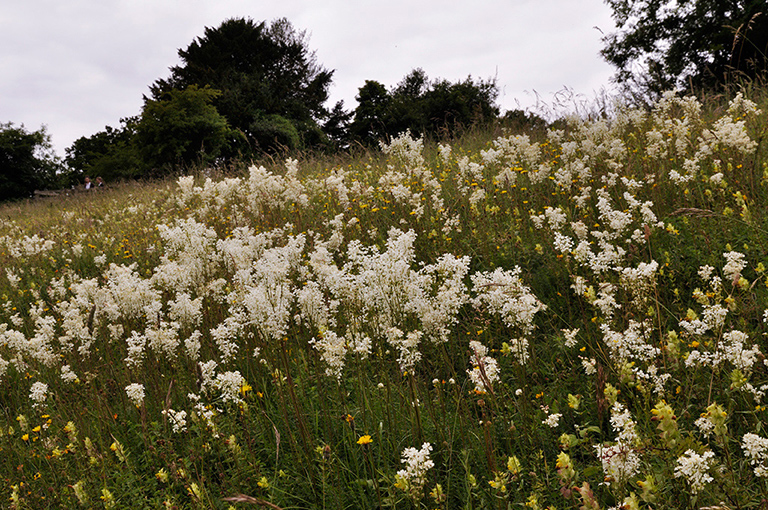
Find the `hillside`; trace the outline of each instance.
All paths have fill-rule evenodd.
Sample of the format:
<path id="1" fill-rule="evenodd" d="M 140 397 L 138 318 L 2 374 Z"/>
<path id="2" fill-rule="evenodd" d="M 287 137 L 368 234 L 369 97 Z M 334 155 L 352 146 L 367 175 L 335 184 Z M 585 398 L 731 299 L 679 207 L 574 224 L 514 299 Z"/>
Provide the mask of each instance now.
<path id="1" fill-rule="evenodd" d="M 202 172 L 172 181 L 127 185 L 96 192 L 0 206 L 0 470 L 3 496 L 15 508 L 441 508 L 758 508 L 768 496 L 765 334 L 768 317 L 768 161 L 766 154 L 768 99 L 760 89 L 705 101 L 668 94 L 649 111 L 619 107 L 609 119 L 566 119 L 560 128 L 538 133 L 473 134 L 450 143 L 428 144 L 405 133 L 377 150 L 349 160 L 289 159 L 226 175 Z"/>

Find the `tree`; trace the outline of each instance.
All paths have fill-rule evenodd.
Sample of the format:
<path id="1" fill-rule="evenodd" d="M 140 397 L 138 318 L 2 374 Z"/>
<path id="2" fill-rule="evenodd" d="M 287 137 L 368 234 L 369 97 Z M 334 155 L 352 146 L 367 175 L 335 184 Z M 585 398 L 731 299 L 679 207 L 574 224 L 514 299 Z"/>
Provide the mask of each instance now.
<path id="1" fill-rule="evenodd" d="M 534 113 L 518 109 L 506 111 L 504 115 L 501 119 L 502 125 L 513 132 L 540 131 L 544 131 L 549 125 L 545 119 Z"/>
<path id="2" fill-rule="evenodd" d="M 16 127 L 11 123 L 0 124 L 0 200 L 4 200 L 28 197 L 37 189 L 58 186 L 57 178 L 61 168 L 61 164 L 53 152 L 50 136 L 46 133 L 45 126 L 34 132 L 28 132 L 23 125 Z"/>
<path id="3" fill-rule="evenodd" d="M 358 105 L 354 112 L 353 120 L 349 127 L 351 137 L 366 145 L 375 145 L 380 140 L 386 138 L 388 131 L 391 98 L 384 85 L 376 81 L 366 80 L 364 86 L 360 88 L 356 97 Z"/>
<path id="4" fill-rule="evenodd" d="M 426 121 L 425 130 L 434 134 L 441 130 L 450 134 L 454 133 L 458 129 L 489 122 L 497 118 L 500 112 L 495 103 L 498 96 L 498 91 L 494 81 L 480 81 L 476 83 L 470 78 L 462 82 L 452 83 L 446 80 L 439 80 L 434 82 L 424 96 L 424 116 Z"/>
<path id="5" fill-rule="evenodd" d="M 279 19 L 268 25 L 264 22 L 256 23 L 252 19 L 234 18 L 225 21 L 217 28 L 206 28 L 204 36 L 196 39 L 185 49 L 178 50 L 182 65 L 172 67 L 170 78 L 157 81 L 150 87 L 154 100 L 160 100 L 172 90 L 185 90 L 188 86 L 208 87 L 222 92 L 211 103 L 233 128 L 242 132 L 247 142 L 239 150 L 273 150 L 279 147 L 297 148 L 316 145 L 322 142 L 324 136 L 317 122 L 328 114 L 324 106 L 333 74 L 316 63 L 316 55 L 308 49 L 306 33 L 296 31 L 287 19 Z"/>
<path id="6" fill-rule="evenodd" d="M 120 179 L 140 177 L 144 173 L 145 168 L 138 151 L 137 145 L 134 138 L 139 118 L 135 116 L 120 120 L 121 126 L 117 128 L 106 126 L 104 130 L 96 133 L 89 137 L 82 137 L 74 141 L 72 145 L 65 150 L 66 154 L 65 162 L 70 171 L 72 178 L 80 182 L 84 176 L 101 176 L 108 181 L 112 181 Z"/>
<path id="7" fill-rule="evenodd" d="M 222 93 L 207 87 L 201 88 L 193 84 L 183 90 L 173 89 L 164 94 L 160 100 L 146 100 L 139 122 L 136 127 L 136 137 L 143 162 L 151 168 L 157 169 L 170 166 L 200 163 L 210 164 L 223 157 L 230 156 L 231 148 L 241 141 L 242 135 L 230 128 L 227 121 L 211 103 Z"/>
<path id="8" fill-rule="evenodd" d="M 343 101 L 338 101 L 328 114 L 322 127 L 323 132 L 327 136 L 332 150 L 340 150 L 348 148 L 351 141 L 349 133 L 350 126 L 353 114 L 345 110 Z"/>
<path id="9" fill-rule="evenodd" d="M 352 137 L 365 144 L 373 144 L 384 138 L 396 136 L 403 131 L 409 130 L 414 134 L 432 136 L 452 135 L 459 129 L 490 121 L 498 117 L 499 110 L 495 103 L 498 93 L 494 80 L 476 82 L 470 77 L 462 82 L 452 83 L 443 79 L 430 82 L 423 69 L 415 69 L 389 92 L 380 82 L 368 81 L 360 88 L 357 98 L 358 104 L 350 130 Z"/>
<path id="10" fill-rule="evenodd" d="M 615 79 L 630 94 L 641 99 L 653 99 L 666 90 L 677 89 L 686 91 L 716 88 L 739 76 L 753 78 L 766 71 L 768 60 L 768 8 L 764 0 L 605 0 L 613 11 L 613 17 L 619 30 L 604 37 L 605 46 L 601 53 L 606 60 L 617 68 Z"/>

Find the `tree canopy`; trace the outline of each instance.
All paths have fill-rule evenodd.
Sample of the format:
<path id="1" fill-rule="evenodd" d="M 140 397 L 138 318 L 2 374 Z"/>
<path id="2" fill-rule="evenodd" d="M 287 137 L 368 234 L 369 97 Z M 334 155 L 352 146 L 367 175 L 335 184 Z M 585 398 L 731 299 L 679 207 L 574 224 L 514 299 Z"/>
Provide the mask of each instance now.
<path id="1" fill-rule="evenodd" d="M 136 135 L 140 154 L 144 163 L 151 168 L 157 168 L 176 165 L 187 165 L 199 162 L 210 164 L 218 158 L 227 156 L 234 146 L 242 139 L 242 135 L 230 128 L 226 118 L 211 104 L 222 93 L 207 87 L 201 88 L 193 84 L 182 90 L 172 89 L 162 95 L 162 99 L 146 101 L 141 117 L 136 127 Z"/>
<path id="2" fill-rule="evenodd" d="M 664 91 L 672 89 L 690 90 L 717 88 L 735 77 L 756 77 L 768 68 L 768 7 L 764 0 L 605 0 L 612 10 L 618 31 L 602 38 L 605 46 L 601 53 L 606 60 L 617 68 L 615 79 L 634 95 L 652 99 Z"/>
<path id="3" fill-rule="evenodd" d="M 104 130 L 87 137 L 82 137 L 74 141 L 72 145 L 65 150 L 66 154 L 65 161 L 74 179 L 81 183 L 83 176 L 101 176 L 108 181 L 113 181 L 119 179 L 140 177 L 145 172 L 145 166 L 138 152 L 135 136 L 139 117 L 130 117 L 120 121 L 120 127 L 116 128 L 107 125 Z"/>
<path id="4" fill-rule="evenodd" d="M 324 106 L 333 73 L 318 64 L 314 52 L 309 51 L 306 32 L 295 30 L 287 19 L 278 19 L 268 25 L 264 22 L 257 23 L 250 19 L 234 18 L 224 21 L 218 28 L 206 28 L 203 36 L 196 39 L 185 49 L 178 50 L 183 64 L 171 68 L 171 77 L 158 80 L 151 86 L 153 100 L 161 100 L 170 90 L 183 90 L 192 85 L 210 88 L 221 92 L 211 103 L 233 128 L 242 132 L 249 146 L 239 148 L 245 152 L 249 150 L 266 151 L 281 146 L 296 148 L 317 145 L 324 137 L 317 122 L 328 114 Z"/>
<path id="5" fill-rule="evenodd" d="M 354 112 L 354 118 L 350 126 L 350 137 L 364 143 L 376 143 L 382 139 L 395 136 L 407 130 L 420 135 L 436 136 L 453 133 L 458 129 L 495 119 L 500 113 L 495 101 L 499 93 L 494 80 L 476 82 L 470 77 L 464 81 L 453 83 L 443 79 L 430 82 L 425 72 L 417 67 L 389 92 L 380 82 L 367 80 L 357 95 L 358 106 Z"/>
<path id="6" fill-rule="evenodd" d="M 151 84 L 140 115 L 122 120 L 119 128 L 106 127 L 104 131 L 79 139 L 68 149 L 66 161 L 73 176 L 100 175 L 110 179 L 139 177 L 172 166 L 188 166 L 196 163 L 211 164 L 282 150 L 324 149 L 331 150 L 345 149 L 355 142 L 371 145 L 409 130 L 416 135 L 439 136 L 452 134 L 458 129 L 499 118 L 499 110 L 495 103 L 498 93 L 495 81 L 476 81 L 471 78 L 454 83 L 442 79 L 430 81 L 423 69 L 415 69 L 390 91 L 378 82 L 369 80 L 359 89 L 357 109 L 349 113 L 339 101 L 330 111 L 326 106 L 332 73 L 317 63 L 316 54 L 309 49 L 305 32 L 296 30 L 286 19 L 258 23 L 246 18 L 231 18 L 215 28 L 205 28 L 203 35 L 178 52 L 182 63 L 170 68 L 170 75 Z"/>
<path id="7" fill-rule="evenodd" d="M 53 151 L 49 136 L 43 126 L 37 131 L 30 132 L 23 126 L 15 126 L 11 123 L 0 123 L 0 200 L 29 197 L 35 190 L 57 185 L 57 172 L 62 168 Z"/>

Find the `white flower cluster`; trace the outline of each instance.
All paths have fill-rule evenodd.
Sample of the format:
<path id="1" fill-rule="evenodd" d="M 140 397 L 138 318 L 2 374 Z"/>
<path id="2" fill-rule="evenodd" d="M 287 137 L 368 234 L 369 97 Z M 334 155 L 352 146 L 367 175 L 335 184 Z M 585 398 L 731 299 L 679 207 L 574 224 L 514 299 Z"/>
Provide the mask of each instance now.
<path id="1" fill-rule="evenodd" d="M 315 327 L 325 335 L 338 324 L 337 316 L 346 317 L 347 328 L 345 332 L 333 331 L 328 338 L 315 339 L 312 343 L 329 366 L 327 373 L 337 378 L 341 376 L 345 355 L 352 350 L 366 357 L 376 341 L 384 340 L 397 349 L 400 366 L 404 372 L 412 369 L 421 357 L 418 347 L 423 338 L 436 343 L 446 341 L 452 325 L 456 322 L 459 309 L 468 301 L 468 293 L 463 280 L 468 272 L 469 257 L 458 258 L 450 254 L 442 255 L 435 263 L 422 266 L 419 270 L 413 269 L 415 233 L 393 229 L 389 233 L 385 251 L 380 251 L 374 246 L 364 246 L 358 239 L 350 242 L 347 249 L 347 262 L 339 267 L 326 247 L 321 243 L 309 256 L 309 268 L 311 272 L 306 275 L 306 285 L 294 292 L 299 310 L 297 317 Z M 418 330 L 402 331 L 401 326 L 415 320 L 421 325 Z"/>
<path id="2" fill-rule="evenodd" d="M 552 413 L 547 415 L 547 417 L 541 423 L 551 428 L 556 428 L 559 424 L 560 418 L 561 420 L 562 414 L 560 413 Z"/>
<path id="3" fill-rule="evenodd" d="M 145 389 L 143 384 L 137 383 L 132 383 L 125 388 L 126 393 L 129 399 L 136 407 L 140 407 L 143 403 L 145 396 Z"/>
<path id="4" fill-rule="evenodd" d="M 757 477 L 768 477 L 768 439 L 762 437 L 753 433 L 748 433 L 743 436 L 741 445 L 746 457 L 750 460 L 751 465 L 754 466 L 754 472 Z"/>
<path id="5" fill-rule="evenodd" d="M 334 332 L 330 330 L 321 331 L 320 340 L 313 338 L 309 343 L 320 352 L 321 358 L 327 365 L 325 371 L 326 375 L 333 377 L 340 381 L 345 362 L 345 358 L 347 354 L 347 343 L 345 338 L 339 336 Z"/>
<path id="6" fill-rule="evenodd" d="M 187 412 L 183 410 L 179 411 L 175 411 L 172 409 L 162 410 L 162 415 L 168 418 L 170 422 L 174 433 L 180 433 L 186 431 L 186 424 Z"/>
<path id="7" fill-rule="evenodd" d="M 214 387 L 220 391 L 221 398 L 225 402 L 239 403 L 242 401 L 240 397 L 241 388 L 244 386 L 245 380 L 239 371 L 229 371 L 217 374 L 214 383 Z"/>
<path id="8" fill-rule="evenodd" d="M 609 446 L 605 445 L 595 445 L 597 455 L 601 462 L 602 468 L 606 478 L 606 484 L 609 485 L 615 482 L 619 484 L 623 484 L 633 476 L 639 472 L 641 467 L 641 460 L 635 449 L 629 445 L 624 443 L 618 443 Z"/>
<path id="9" fill-rule="evenodd" d="M 741 276 L 741 272 L 747 265 L 747 263 L 744 259 L 745 255 L 741 253 L 733 251 L 722 253 L 726 260 L 726 264 L 723 268 L 723 272 L 728 282 L 735 283 Z"/>
<path id="10" fill-rule="evenodd" d="M 423 488 L 427 481 L 426 476 L 427 471 L 434 467 L 434 462 L 430 458 L 430 453 L 433 448 L 429 442 L 424 442 L 420 450 L 412 447 L 408 447 L 403 450 L 401 462 L 405 465 L 404 469 L 398 471 L 396 475 L 397 483 L 415 499 L 419 499 Z"/>
<path id="11" fill-rule="evenodd" d="M 285 163 L 286 169 L 285 176 L 273 174 L 262 166 L 250 166 L 249 171 L 249 178 L 245 180 L 238 178 L 226 178 L 217 183 L 208 177 L 202 187 L 195 186 L 193 176 L 186 176 L 178 178 L 179 194 L 176 199 L 181 207 L 194 206 L 195 212 L 200 216 L 211 214 L 215 215 L 228 204 L 235 202 L 245 205 L 248 212 L 258 215 L 266 212 L 271 209 L 279 209 L 294 205 L 305 208 L 309 202 L 305 186 L 298 180 L 298 161 L 288 158 Z"/>
<path id="12" fill-rule="evenodd" d="M 523 283 L 521 277 L 521 268 L 516 266 L 513 270 L 496 269 L 492 272 L 483 272 L 470 275 L 476 297 L 471 300 L 472 304 L 478 308 L 485 306 L 493 313 L 500 315 L 506 326 L 519 328 L 525 333 L 530 333 L 534 328 L 534 317 L 537 312 L 545 310 L 546 306 L 537 299 L 528 286 Z"/>
<path id="13" fill-rule="evenodd" d="M 499 369 L 497 361 L 493 358 L 487 355 L 488 349 L 481 342 L 472 340 L 469 344 L 470 352 L 470 364 L 473 366 L 467 372 L 471 380 L 475 385 L 475 391 L 484 393 L 492 389 L 493 384 L 499 380 Z"/>
<path id="14" fill-rule="evenodd" d="M 615 444 L 606 444 L 594 446 L 601 463 L 609 486 L 613 482 L 623 484 L 640 471 L 641 465 L 641 459 L 636 448 L 639 438 L 636 429 L 636 423 L 632 419 L 630 412 L 621 403 L 615 402 L 611 409 L 611 425 L 617 435 Z"/>
<path id="15" fill-rule="evenodd" d="M 611 409 L 611 416 L 610 421 L 613 429 L 617 436 L 617 442 L 629 445 L 637 445 L 639 442 L 639 437 L 636 430 L 636 423 L 632 418 L 631 413 L 626 409 L 624 405 L 619 402 L 615 402 Z"/>
<path id="16" fill-rule="evenodd" d="M 576 337 L 580 331 L 580 328 L 573 329 L 561 329 L 565 339 L 565 347 L 572 348 L 576 346 L 578 341 L 577 341 Z"/>
<path id="17" fill-rule="evenodd" d="M 714 454 L 710 449 L 700 455 L 693 450 L 689 449 L 677 459 L 677 464 L 674 471 L 674 476 L 677 478 L 683 477 L 690 484 L 692 493 L 696 494 L 702 490 L 713 478 L 709 473 L 709 469 L 714 465 Z"/>
<path id="18" fill-rule="evenodd" d="M 33 407 L 38 407 L 44 404 L 47 398 L 48 389 L 48 385 L 40 381 L 33 383 L 30 389 L 29 397 L 33 403 Z"/>
<path id="19" fill-rule="evenodd" d="M 53 240 L 41 238 L 36 233 L 31 237 L 24 235 L 21 239 L 10 236 L 4 236 L 0 237 L 0 246 L 4 246 L 7 253 L 14 258 L 28 258 L 39 254 L 43 254 L 48 252 L 55 248 L 57 243 Z"/>
<path id="20" fill-rule="evenodd" d="M 660 349 L 652 344 L 649 332 L 652 331 L 648 324 L 637 322 L 630 319 L 628 327 L 624 332 L 611 331 L 609 324 L 601 324 L 600 328 L 603 335 L 603 340 L 610 350 L 611 358 L 619 364 L 626 362 L 635 360 L 649 363 L 657 357 L 660 353 Z"/>

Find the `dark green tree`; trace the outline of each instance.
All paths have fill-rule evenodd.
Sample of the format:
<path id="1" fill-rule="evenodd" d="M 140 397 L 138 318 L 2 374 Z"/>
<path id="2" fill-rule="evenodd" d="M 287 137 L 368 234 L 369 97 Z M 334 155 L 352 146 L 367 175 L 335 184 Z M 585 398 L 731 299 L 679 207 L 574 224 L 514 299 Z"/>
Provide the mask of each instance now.
<path id="1" fill-rule="evenodd" d="M 242 135 L 230 128 L 226 119 L 217 110 L 212 103 L 221 93 L 208 87 L 200 88 L 196 85 L 191 85 L 183 90 L 171 89 L 156 100 L 148 99 L 145 103 L 141 117 L 136 127 L 136 138 L 139 148 L 139 153 L 144 164 L 155 170 L 169 167 L 190 165 L 198 163 L 211 164 L 222 158 L 230 157 L 232 148 L 242 141 Z"/>
<path id="2" fill-rule="evenodd" d="M 503 126 L 514 132 L 539 131 L 543 132 L 549 126 L 548 122 L 537 114 L 518 109 L 506 111 L 504 115 L 500 119 Z"/>
<path id="3" fill-rule="evenodd" d="M 642 100 L 652 100 L 666 90 L 675 89 L 686 91 L 717 88 L 737 77 L 753 78 L 766 71 L 768 60 L 768 6 L 764 0 L 604 0 L 611 8 L 618 31 L 607 35 L 603 39 L 605 46 L 601 53 L 606 60 L 617 68 L 615 79 L 630 95 Z"/>
<path id="4" fill-rule="evenodd" d="M 345 110 L 343 101 L 338 101 L 331 110 L 323 123 L 322 130 L 328 138 L 332 150 L 342 150 L 348 148 L 351 142 L 350 134 L 349 130 L 353 114 Z"/>
<path id="5" fill-rule="evenodd" d="M 454 83 L 444 80 L 435 81 L 424 95 L 424 101 L 423 113 L 426 123 L 423 130 L 434 135 L 441 133 L 452 134 L 461 129 L 471 126 L 487 123 L 497 118 L 500 112 L 495 103 L 498 96 L 498 90 L 494 81 L 479 81 L 475 83 L 470 77 L 463 81 Z"/>
<path id="6" fill-rule="evenodd" d="M 10 123 L 0 123 L 0 200 L 4 200 L 28 197 L 37 189 L 58 187 L 58 180 L 62 167 L 52 148 L 51 140 L 44 127 L 32 132 L 27 131 L 23 125 L 17 127 Z"/>
<path id="7" fill-rule="evenodd" d="M 471 77 L 462 82 L 452 83 L 443 79 L 430 82 L 423 69 L 415 69 L 390 91 L 377 81 L 367 81 L 357 95 L 358 106 L 354 113 L 354 119 L 350 126 L 350 135 L 363 144 L 374 144 L 383 139 L 395 136 L 409 129 L 413 134 L 437 137 L 454 135 L 458 130 L 491 121 L 498 117 L 499 110 L 495 103 L 498 93 L 494 80 L 475 82 Z"/>
<path id="8" fill-rule="evenodd" d="M 380 140 L 386 138 L 389 132 L 390 116 L 390 106 L 392 99 L 384 85 L 379 82 L 371 80 L 366 80 L 365 85 L 359 89 L 356 98 L 358 105 L 354 112 L 353 120 L 349 127 L 351 138 L 365 145 L 375 145 Z"/>
<path id="9" fill-rule="evenodd" d="M 333 74 L 317 63 L 315 54 L 308 49 L 306 32 L 295 30 L 287 19 L 279 19 L 269 24 L 242 18 L 225 20 L 218 28 L 206 28 L 204 35 L 178 51 L 183 64 L 171 68 L 171 77 L 157 81 L 151 87 L 153 100 L 160 100 L 172 90 L 183 90 L 192 85 L 222 91 L 211 103 L 233 128 L 243 133 L 247 142 L 239 148 L 243 154 L 251 150 L 267 151 L 282 147 L 297 148 L 316 146 L 325 139 L 318 122 L 328 114 L 324 106 Z"/>
<path id="10" fill-rule="evenodd" d="M 65 162 L 70 171 L 71 178 L 77 182 L 81 182 L 84 176 L 100 176 L 109 181 L 140 177 L 145 172 L 145 167 L 140 157 L 135 137 L 139 117 L 130 117 L 120 121 L 121 125 L 117 129 L 107 125 L 104 130 L 96 133 L 89 137 L 82 137 L 74 141 L 72 145 L 65 150 L 66 154 Z"/>

